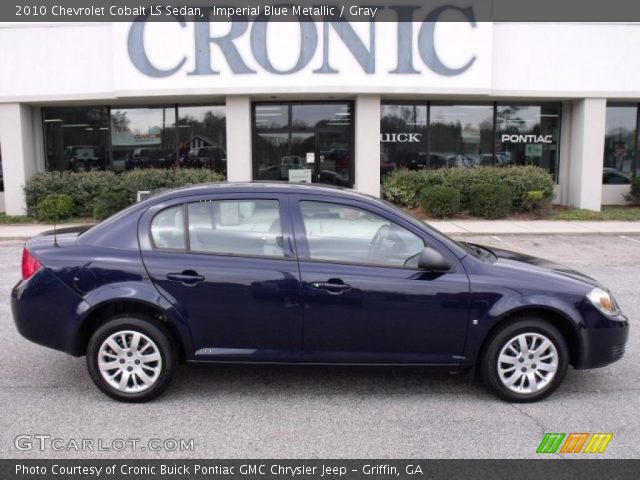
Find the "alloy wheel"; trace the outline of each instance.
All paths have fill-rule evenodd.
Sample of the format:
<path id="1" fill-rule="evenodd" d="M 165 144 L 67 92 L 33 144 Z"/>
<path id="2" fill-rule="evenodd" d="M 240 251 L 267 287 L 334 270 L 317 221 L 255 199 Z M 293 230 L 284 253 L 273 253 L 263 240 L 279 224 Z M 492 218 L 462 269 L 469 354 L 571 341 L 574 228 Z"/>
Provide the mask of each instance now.
<path id="1" fill-rule="evenodd" d="M 146 334 L 133 330 L 122 330 L 112 334 L 103 341 L 98 352 L 98 366 L 101 376 L 109 385 L 120 392 L 131 393 L 137 393 L 147 390 L 155 384 L 159 377 L 162 370 L 162 358 L 158 347 Z"/>
<path id="2" fill-rule="evenodd" d="M 558 369 L 558 352 L 553 342 L 543 334 L 537 333 L 523 333 L 515 336 L 506 342 L 499 354 L 497 362 L 497 369 L 499 377 L 504 386 L 513 392 L 520 394 L 533 394 L 544 388 L 551 383 Z"/>

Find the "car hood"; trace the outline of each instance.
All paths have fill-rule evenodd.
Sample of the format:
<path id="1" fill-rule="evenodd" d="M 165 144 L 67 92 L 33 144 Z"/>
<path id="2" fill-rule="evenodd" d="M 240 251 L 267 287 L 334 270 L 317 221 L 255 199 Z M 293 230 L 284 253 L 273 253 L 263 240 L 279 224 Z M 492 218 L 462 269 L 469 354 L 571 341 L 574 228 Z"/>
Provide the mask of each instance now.
<path id="1" fill-rule="evenodd" d="M 549 273 L 581 282 L 591 286 L 603 288 L 601 284 L 596 280 L 586 275 L 567 266 L 550 261 L 545 259 L 503 249 L 482 246 L 478 245 L 489 250 L 495 254 L 498 259 L 496 263 L 502 265 L 520 269 L 532 272 Z"/>

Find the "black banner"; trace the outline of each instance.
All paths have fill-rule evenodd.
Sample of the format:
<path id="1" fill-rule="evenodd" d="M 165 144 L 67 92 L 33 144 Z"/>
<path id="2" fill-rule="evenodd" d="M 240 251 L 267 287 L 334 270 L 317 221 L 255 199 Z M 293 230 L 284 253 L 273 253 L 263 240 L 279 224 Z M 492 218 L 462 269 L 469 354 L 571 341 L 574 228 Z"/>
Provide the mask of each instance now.
<path id="1" fill-rule="evenodd" d="M 549 460 L 336 460 L 210 460 L 0 460 L 0 476 L 1 480 L 26 479 L 32 480 L 39 479 L 79 480 L 102 479 L 189 480 L 195 479 L 288 480 L 334 479 L 339 480 L 390 480 L 395 479 L 438 480 L 464 479 L 519 480 L 574 479 L 578 480 L 603 479 L 612 480 L 623 479 L 636 480 L 640 475 L 640 460 L 626 460 L 566 459 L 556 458 Z"/>
<path id="2" fill-rule="evenodd" d="M 569 22 L 573 21 L 606 22 L 631 22 L 640 21 L 640 2 L 626 0 L 389 0 L 129 0 L 3 0 L 0 4 L 0 22 L 125 22 L 143 18 L 149 21 L 244 21 L 294 21 L 298 22 L 327 20 L 356 22 L 379 21 L 423 21 L 430 16 L 436 16 L 438 21 L 467 21 L 471 13 L 475 21 L 518 22 Z"/>

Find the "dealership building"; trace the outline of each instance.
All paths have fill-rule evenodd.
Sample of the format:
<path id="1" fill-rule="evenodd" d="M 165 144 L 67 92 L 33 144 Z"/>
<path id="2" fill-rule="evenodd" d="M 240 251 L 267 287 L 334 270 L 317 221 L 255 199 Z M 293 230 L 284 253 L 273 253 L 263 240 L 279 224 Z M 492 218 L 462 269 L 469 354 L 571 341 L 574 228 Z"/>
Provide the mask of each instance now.
<path id="1" fill-rule="evenodd" d="M 212 168 L 223 172 L 229 181 L 273 180 L 329 183 L 380 196 L 381 176 L 396 168 L 428 168 L 539 165 L 556 179 L 555 203 L 597 210 L 603 205 L 624 203 L 631 179 L 640 173 L 638 130 L 640 95 L 640 24 L 572 23 L 476 23 L 471 10 L 456 9 L 445 13 L 457 16 L 458 22 L 433 21 L 441 16 L 397 7 L 389 9 L 390 21 L 366 22 L 297 21 L 291 22 L 193 22 L 180 18 L 168 22 L 60 23 L 0 24 L 0 146 L 4 188 L 1 205 L 6 214 L 25 214 L 24 183 L 33 175 L 41 171 L 103 169 L 122 171 L 133 168 Z"/>

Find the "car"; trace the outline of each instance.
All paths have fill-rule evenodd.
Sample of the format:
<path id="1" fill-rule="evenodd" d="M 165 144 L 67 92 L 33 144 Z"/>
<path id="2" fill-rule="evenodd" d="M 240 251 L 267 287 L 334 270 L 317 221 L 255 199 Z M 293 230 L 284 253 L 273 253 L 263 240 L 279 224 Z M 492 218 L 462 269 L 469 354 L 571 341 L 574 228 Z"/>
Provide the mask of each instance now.
<path id="1" fill-rule="evenodd" d="M 142 169 L 149 168 L 170 168 L 173 166 L 172 155 L 159 148 L 137 148 L 132 151 L 130 157 L 126 160 L 125 167 L 126 170 L 130 170 L 138 168 Z"/>
<path id="2" fill-rule="evenodd" d="M 463 154 L 457 154 L 449 156 L 446 160 L 448 168 L 449 167 L 470 168 L 474 168 L 476 165 L 474 161 L 470 156 Z"/>
<path id="3" fill-rule="evenodd" d="M 216 146 L 208 146 L 206 147 L 199 147 L 191 150 L 183 161 L 181 166 L 185 168 L 204 168 L 214 170 L 218 172 L 226 173 L 226 153 L 223 148 Z"/>
<path id="4" fill-rule="evenodd" d="M 64 155 L 70 170 L 76 172 L 80 171 L 101 170 L 105 170 L 105 162 L 106 156 L 103 148 L 95 145 L 76 145 L 66 147 Z"/>
<path id="5" fill-rule="evenodd" d="M 61 229 L 27 240 L 22 254 L 22 278 L 11 292 L 11 308 L 18 332 L 33 342 L 77 356 L 85 356 L 89 373 L 98 388 L 114 399 L 129 402 L 148 401 L 164 391 L 180 362 L 206 363 L 363 364 L 398 366 L 424 366 L 479 373 L 490 390 L 508 402 L 529 402 L 543 399 L 560 386 L 570 365 L 579 370 L 607 365 L 623 357 L 630 325 L 610 291 L 599 282 L 572 269 L 530 256 L 452 239 L 383 200 L 340 187 L 266 182 L 262 183 L 216 183 L 171 190 L 131 206 L 93 227 Z"/>
<path id="6" fill-rule="evenodd" d="M 618 170 L 614 168 L 604 167 L 603 172 L 602 183 L 606 185 L 609 184 L 626 185 L 631 184 L 631 180 L 629 176 Z"/>
<path id="7" fill-rule="evenodd" d="M 510 154 L 505 152 L 495 152 L 495 162 L 493 154 L 481 154 L 478 159 L 478 166 L 507 166 L 512 165 Z"/>
<path id="8" fill-rule="evenodd" d="M 432 153 L 428 156 L 424 153 L 420 153 L 411 160 L 407 166 L 408 170 L 433 169 L 441 168 L 447 166 L 447 161 L 445 156 L 437 153 Z"/>

